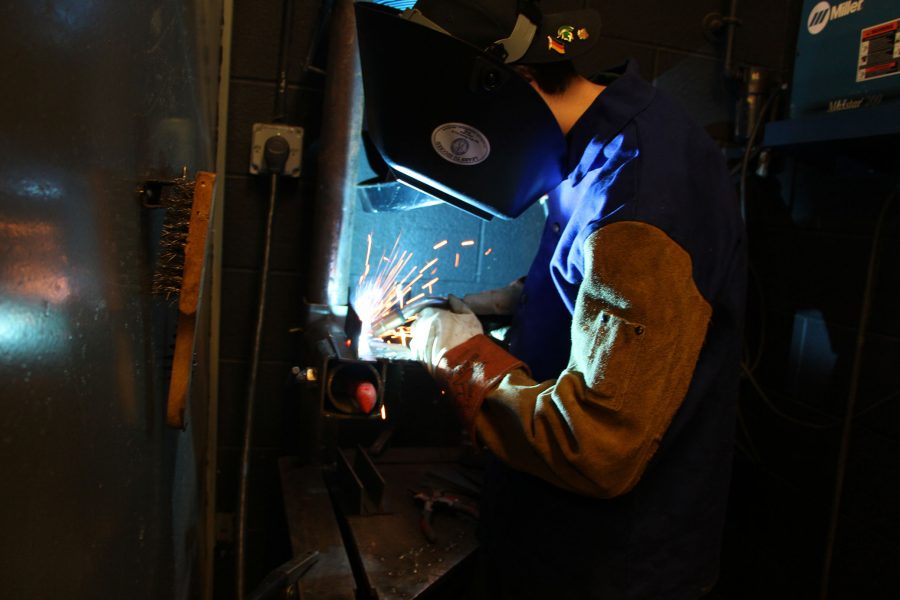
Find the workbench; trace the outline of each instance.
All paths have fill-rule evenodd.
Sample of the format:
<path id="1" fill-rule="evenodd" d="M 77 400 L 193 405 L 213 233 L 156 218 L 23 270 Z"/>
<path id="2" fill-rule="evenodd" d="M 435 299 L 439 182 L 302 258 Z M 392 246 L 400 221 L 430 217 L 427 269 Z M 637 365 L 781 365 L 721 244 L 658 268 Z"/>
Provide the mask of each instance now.
<path id="1" fill-rule="evenodd" d="M 299 556 L 312 552 L 319 552 L 318 561 L 301 579 L 302 598 L 316 600 L 375 598 L 384 599 L 447 598 L 455 596 L 449 589 L 464 589 L 477 546 L 475 531 L 477 523 L 472 517 L 447 510 L 436 509 L 432 523 L 436 542 L 429 543 L 421 527 L 422 505 L 413 499 L 413 490 L 419 491 L 426 487 L 450 489 L 454 486 L 446 482 L 458 476 L 458 450 L 433 448 L 401 448 L 388 450 L 382 456 L 372 459 L 385 482 L 381 513 L 367 515 L 347 514 L 329 491 L 335 489 L 333 470 L 300 464 L 297 459 L 283 458 L 279 463 L 284 502 L 293 554 Z"/>

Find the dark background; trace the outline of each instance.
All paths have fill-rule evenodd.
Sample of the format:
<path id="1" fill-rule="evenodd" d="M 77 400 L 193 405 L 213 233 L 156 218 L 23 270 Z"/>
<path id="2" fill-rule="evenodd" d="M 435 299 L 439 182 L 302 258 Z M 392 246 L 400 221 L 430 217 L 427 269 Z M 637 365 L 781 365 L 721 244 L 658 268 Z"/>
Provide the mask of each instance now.
<path id="1" fill-rule="evenodd" d="M 752 272 L 747 330 L 747 364 L 756 382 L 744 381 L 734 481 L 720 584 L 714 595 L 721 598 L 808 598 L 817 596 L 833 492 L 836 457 L 846 405 L 867 267 L 877 215 L 896 179 L 895 145 L 867 143 L 775 153 L 768 177 L 749 177 L 747 209 Z M 275 458 L 291 450 L 290 404 L 296 401 L 286 381 L 297 356 L 288 332 L 302 321 L 308 241 L 315 226 L 309 215 L 315 186 L 315 151 L 322 111 L 322 75 L 300 68 L 321 10 L 318 2 L 296 2 L 287 122 L 305 127 L 306 156 L 301 180 L 287 183 L 277 207 L 267 321 L 263 343 L 252 473 L 248 561 L 250 585 L 289 555 Z M 246 375 L 259 273 L 267 182 L 247 174 L 251 123 L 272 119 L 282 3 L 277 1 L 236 0 L 228 127 L 220 378 L 218 512 L 234 514 Z M 898 211 L 888 212 L 877 272 L 872 317 L 867 334 L 832 576 L 832 598 L 895 598 L 900 596 L 900 447 L 898 402 L 900 351 Z M 605 21 L 601 43 L 603 62 L 612 65 L 634 56 L 646 78 L 677 99 L 733 158 L 740 154 L 732 135 L 737 89 L 723 77 L 723 43 L 702 33 L 705 15 L 728 10 L 726 0 L 634 1 L 596 1 Z M 400 230 L 410 245 L 426 246 L 442 238 L 477 239 L 478 257 L 445 276 L 447 287 L 437 290 L 461 292 L 505 283 L 527 266 L 540 214 L 520 224 L 482 225 L 446 206 L 393 217 L 358 215 L 354 238 L 354 272 L 360 271 L 360 243 L 377 227 L 377 240 L 389 245 Z M 771 71 L 775 78 L 788 83 L 801 7 L 798 0 L 741 1 L 734 60 Z M 218 546 L 217 597 L 230 597 L 232 548 L 225 534 Z M 493 248 L 492 261 L 483 258 L 486 248 Z M 314 65 L 326 66 L 320 52 Z"/>

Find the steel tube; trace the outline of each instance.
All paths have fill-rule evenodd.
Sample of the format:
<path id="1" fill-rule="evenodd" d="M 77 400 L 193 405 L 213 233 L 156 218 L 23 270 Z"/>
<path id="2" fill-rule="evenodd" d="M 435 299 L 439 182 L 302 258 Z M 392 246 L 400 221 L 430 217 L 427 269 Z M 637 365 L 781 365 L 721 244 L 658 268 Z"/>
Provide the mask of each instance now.
<path id="1" fill-rule="evenodd" d="M 318 164 L 317 185 L 313 218 L 314 225 L 312 253 L 306 298 L 311 304 L 346 305 L 349 280 L 349 239 L 352 228 L 352 213 L 357 161 L 360 148 L 360 133 L 362 124 L 362 79 L 357 40 L 355 18 L 352 0 L 336 0 L 331 18 L 320 152 Z"/>

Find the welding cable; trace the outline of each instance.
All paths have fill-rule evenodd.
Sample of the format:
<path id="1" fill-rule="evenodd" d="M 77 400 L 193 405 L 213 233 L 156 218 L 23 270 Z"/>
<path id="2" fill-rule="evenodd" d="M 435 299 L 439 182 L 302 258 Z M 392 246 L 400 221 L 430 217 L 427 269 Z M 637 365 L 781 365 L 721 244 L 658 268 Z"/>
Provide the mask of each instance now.
<path id="1" fill-rule="evenodd" d="M 748 361 L 750 355 L 750 351 L 746 333 L 744 336 L 744 351 L 745 357 L 744 361 L 748 366 L 750 373 L 755 373 L 763 357 L 766 340 L 766 330 L 767 324 L 765 295 L 761 279 L 752 263 L 748 261 L 748 268 L 749 280 L 752 288 L 756 290 L 756 294 L 759 307 L 759 338 L 756 345 L 756 349 L 752 361 Z M 751 285 L 755 282 L 756 285 Z"/>
<path id="2" fill-rule="evenodd" d="M 319 15 L 317 21 L 315 30 L 312 36 L 312 40 L 308 47 L 301 67 L 303 76 L 310 71 L 319 75 L 326 75 L 326 70 L 312 65 L 312 62 L 317 52 L 325 31 L 325 25 L 329 20 L 333 7 L 333 0 L 323 0 L 320 4 Z"/>
<path id="3" fill-rule="evenodd" d="M 245 573 L 246 531 L 248 488 L 253 431 L 255 397 L 262 336 L 264 322 L 273 226 L 273 221 L 278 185 L 278 173 L 272 173 L 270 177 L 270 188 L 258 300 L 257 314 L 251 358 L 250 371 L 248 378 L 242 450 L 239 477 L 239 487 L 236 541 L 236 565 L 235 582 L 237 599 L 242 600 L 245 596 Z"/>
<path id="4" fill-rule="evenodd" d="M 740 366 L 747 380 L 748 380 L 762 402 L 766 406 L 777 416 L 786 421 L 808 429 L 823 430 L 828 430 L 833 429 L 838 426 L 837 420 L 832 424 L 822 423 L 816 423 L 798 418 L 788 414 L 782 410 L 770 399 L 769 395 L 764 389 L 745 363 L 741 362 Z"/>
<path id="5" fill-rule="evenodd" d="M 827 600 L 831 566 L 834 552 L 842 495 L 846 473 L 855 407 L 859 396 L 862 363 L 868 325 L 870 319 L 885 222 L 898 192 L 898 183 L 895 182 L 891 192 L 884 202 L 875 225 L 870 252 L 855 349 L 852 366 L 848 396 L 836 469 L 834 493 L 820 588 L 820 600 Z"/>
<path id="6" fill-rule="evenodd" d="M 745 417 L 740 405 L 738 404 L 736 412 L 738 431 L 742 432 L 747 442 L 746 446 L 743 445 L 737 435 L 735 437 L 735 443 L 739 450 L 743 452 L 754 464 L 762 464 L 761 456 L 751 434 Z"/>
<path id="7" fill-rule="evenodd" d="M 857 419 L 868 414 L 887 403 L 892 401 L 900 397 L 900 391 L 896 391 L 873 402 L 868 406 L 856 413 L 853 418 Z"/>

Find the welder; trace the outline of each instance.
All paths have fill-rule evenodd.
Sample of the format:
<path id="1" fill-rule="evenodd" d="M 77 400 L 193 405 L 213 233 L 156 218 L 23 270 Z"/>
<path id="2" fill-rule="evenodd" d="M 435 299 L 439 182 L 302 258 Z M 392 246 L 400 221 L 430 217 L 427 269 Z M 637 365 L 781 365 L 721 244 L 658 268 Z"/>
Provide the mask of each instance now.
<path id="1" fill-rule="evenodd" d="M 396 17 L 460 42 L 460 54 L 428 57 L 434 70 L 447 73 L 454 60 L 476 64 L 462 49 L 473 47 L 507 76 L 523 81 L 522 105 L 539 100 L 561 141 L 559 157 L 552 136 L 533 141 L 532 154 L 560 167 L 555 181 L 544 175 L 554 170 L 530 168 L 546 187 L 537 194 L 513 185 L 508 190 L 517 207 L 546 193 L 547 222 L 533 263 L 522 285 L 467 299 L 473 306 L 512 307 L 515 314 L 507 352 L 483 334 L 481 324 L 465 302 L 451 297 L 450 310 L 426 309 L 412 327 L 412 351 L 448 389 L 470 434 L 489 454 L 481 511 L 480 537 L 486 598 L 698 598 L 708 593 L 716 582 L 732 452 L 745 274 L 743 226 L 720 151 L 670 98 L 641 79 L 633 62 L 592 81 L 577 72 L 572 61 L 595 53 L 601 16 L 591 9 L 551 10 L 561 2 L 516 0 L 419 0 L 414 9 Z M 500 113 L 479 123 L 475 107 L 484 90 L 471 91 L 455 104 L 469 111 L 449 128 L 440 126 L 453 107 L 433 120 L 434 168 L 422 163 L 420 148 L 404 159 L 402 147 L 424 137 L 382 127 L 374 142 L 398 176 L 456 204 L 502 213 L 510 204 L 487 173 L 460 161 L 458 176 L 447 170 L 455 152 L 476 162 L 493 160 L 505 138 L 494 131 L 483 135 Z M 507 128 L 510 136 L 543 129 L 540 123 L 523 122 Z M 448 130 L 464 141 L 439 146 L 434 138 Z M 367 102 L 380 92 L 372 79 L 366 81 Z M 419 90 L 436 98 L 454 92 L 448 88 Z M 506 160 L 523 146 L 520 140 L 495 160 Z M 369 127 L 377 129 L 378 112 L 368 111 Z M 475 148 L 484 139 L 490 138 L 490 153 Z M 419 30 L 404 29 L 406 44 Z"/>

